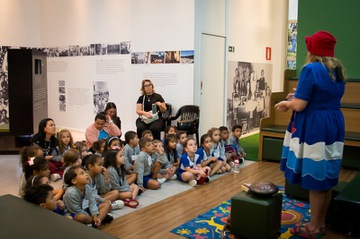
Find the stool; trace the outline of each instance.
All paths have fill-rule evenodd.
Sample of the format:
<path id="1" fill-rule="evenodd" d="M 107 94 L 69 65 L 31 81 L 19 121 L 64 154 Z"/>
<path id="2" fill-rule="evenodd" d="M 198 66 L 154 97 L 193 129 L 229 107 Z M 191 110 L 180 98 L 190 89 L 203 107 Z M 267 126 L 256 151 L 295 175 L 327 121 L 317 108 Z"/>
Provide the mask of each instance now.
<path id="1" fill-rule="evenodd" d="M 285 193 L 288 197 L 292 197 L 298 199 L 306 201 L 309 201 L 309 190 L 307 189 L 302 188 L 299 184 L 291 184 L 286 178 L 285 181 Z"/>
<path id="2" fill-rule="evenodd" d="M 272 238 L 279 233 L 281 225 L 282 197 L 282 195 L 278 193 L 269 197 L 261 197 L 245 192 L 241 192 L 234 196 L 231 201 L 231 233 L 242 238 L 257 239 L 263 239 Z"/>

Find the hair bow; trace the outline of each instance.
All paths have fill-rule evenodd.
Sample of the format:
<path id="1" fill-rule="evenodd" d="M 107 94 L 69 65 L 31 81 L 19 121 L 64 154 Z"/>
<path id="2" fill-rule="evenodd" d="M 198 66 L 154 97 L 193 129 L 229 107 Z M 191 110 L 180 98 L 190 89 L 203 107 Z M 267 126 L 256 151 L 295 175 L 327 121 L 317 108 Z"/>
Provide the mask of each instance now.
<path id="1" fill-rule="evenodd" d="M 35 157 L 32 157 L 27 161 L 30 166 L 34 165 L 34 161 Z"/>

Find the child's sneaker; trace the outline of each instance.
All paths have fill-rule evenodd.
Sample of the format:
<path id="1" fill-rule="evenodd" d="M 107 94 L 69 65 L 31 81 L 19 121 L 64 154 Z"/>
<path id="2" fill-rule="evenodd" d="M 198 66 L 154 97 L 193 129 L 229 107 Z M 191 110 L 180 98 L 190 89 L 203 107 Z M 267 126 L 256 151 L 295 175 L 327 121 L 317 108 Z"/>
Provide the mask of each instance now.
<path id="1" fill-rule="evenodd" d="M 177 175 L 175 174 L 169 179 L 174 180 L 178 179 L 177 178 Z"/>
<path id="2" fill-rule="evenodd" d="M 61 179 L 61 176 L 59 174 L 55 173 L 53 174 L 51 174 L 50 177 L 50 181 L 55 182 L 56 182 L 56 181 Z"/>
<path id="3" fill-rule="evenodd" d="M 244 159 L 245 158 L 241 157 L 239 159 L 239 164 L 240 164 L 244 163 Z"/>
<path id="4" fill-rule="evenodd" d="M 204 181 L 204 182 L 209 183 L 211 181 L 211 177 L 209 176 L 207 176 Z"/>
<path id="5" fill-rule="evenodd" d="M 166 180 L 166 178 L 157 178 L 157 181 L 161 184 L 163 184 Z"/>
<path id="6" fill-rule="evenodd" d="M 117 200 L 111 203 L 112 210 L 114 210 L 122 208 L 124 206 L 124 202 L 121 200 Z"/>
<path id="7" fill-rule="evenodd" d="M 188 182 L 190 186 L 195 187 L 197 185 L 197 181 L 195 180 L 191 180 Z"/>

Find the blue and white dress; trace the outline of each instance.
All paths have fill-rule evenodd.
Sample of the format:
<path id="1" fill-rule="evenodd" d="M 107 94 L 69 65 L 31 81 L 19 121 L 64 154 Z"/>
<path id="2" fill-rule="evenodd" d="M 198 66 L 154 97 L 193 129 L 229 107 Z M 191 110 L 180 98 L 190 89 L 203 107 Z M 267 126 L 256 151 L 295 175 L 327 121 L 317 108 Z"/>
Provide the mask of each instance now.
<path id="1" fill-rule="evenodd" d="M 340 110 L 341 98 L 344 94 L 345 84 L 343 80 L 332 80 L 329 76 L 327 68 L 320 62 L 307 64 L 303 67 L 295 94 L 296 98 L 304 100 L 308 102 L 306 108 L 300 112 L 293 111 L 291 119 L 286 132 L 282 151 L 281 170 L 285 172 L 285 177 L 292 183 L 300 184 L 303 188 L 313 190 L 326 190 L 337 185 L 343 153 L 344 138 L 345 130 L 343 113 Z"/>

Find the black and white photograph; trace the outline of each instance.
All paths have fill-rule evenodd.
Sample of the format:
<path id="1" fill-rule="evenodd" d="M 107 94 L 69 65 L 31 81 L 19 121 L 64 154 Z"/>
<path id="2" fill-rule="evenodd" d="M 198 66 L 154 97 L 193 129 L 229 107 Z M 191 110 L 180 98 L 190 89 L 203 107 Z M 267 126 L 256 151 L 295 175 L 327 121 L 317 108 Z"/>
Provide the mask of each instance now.
<path id="1" fill-rule="evenodd" d="M 0 48 L 0 64 L 1 68 L 0 69 L 0 84 L 1 88 L 0 89 L 0 132 L 8 132 L 9 130 L 9 109 L 8 104 L 9 106 L 8 87 L 8 74 L 7 55 L 7 51 L 9 47 L 3 46 L 1 47 Z"/>
<path id="2" fill-rule="evenodd" d="M 269 111 L 271 88 L 272 64 L 265 64 L 245 62 L 229 62 L 228 67 L 228 82 L 227 105 L 227 125 L 230 129 L 235 124 L 241 124 L 243 128 L 243 134 L 247 134 L 257 130 L 259 126 L 260 119 L 269 115 Z"/>
<path id="3" fill-rule="evenodd" d="M 131 63 L 134 64 L 144 64 L 145 60 L 145 53 L 143 52 L 132 52 L 131 55 Z"/>
<path id="4" fill-rule="evenodd" d="M 107 102 L 108 104 L 109 98 L 109 93 L 108 86 L 107 82 L 101 81 L 97 81 L 93 83 L 93 98 L 94 110 L 94 114 L 98 114 L 99 113 L 104 112 Z"/>
<path id="5" fill-rule="evenodd" d="M 59 90 L 60 95 L 61 94 L 65 94 L 66 92 L 65 85 L 65 81 L 63 80 L 59 80 L 58 82 Z"/>
<path id="6" fill-rule="evenodd" d="M 82 56 L 90 56 L 90 46 L 82 46 L 80 47 L 80 51 L 79 55 Z"/>
<path id="7" fill-rule="evenodd" d="M 125 42 L 121 42 L 120 45 L 120 53 L 123 54 L 130 54 L 131 50 L 131 41 L 123 41 Z"/>
<path id="8" fill-rule="evenodd" d="M 108 44 L 107 47 L 107 54 L 110 55 L 116 55 L 120 54 L 120 45 L 118 44 Z"/>
<path id="9" fill-rule="evenodd" d="M 66 112 L 66 96 L 64 95 L 59 95 L 59 108 L 60 112 Z"/>
<path id="10" fill-rule="evenodd" d="M 71 45 L 73 46 L 69 46 L 69 56 L 80 56 L 80 46 L 76 45 Z"/>

